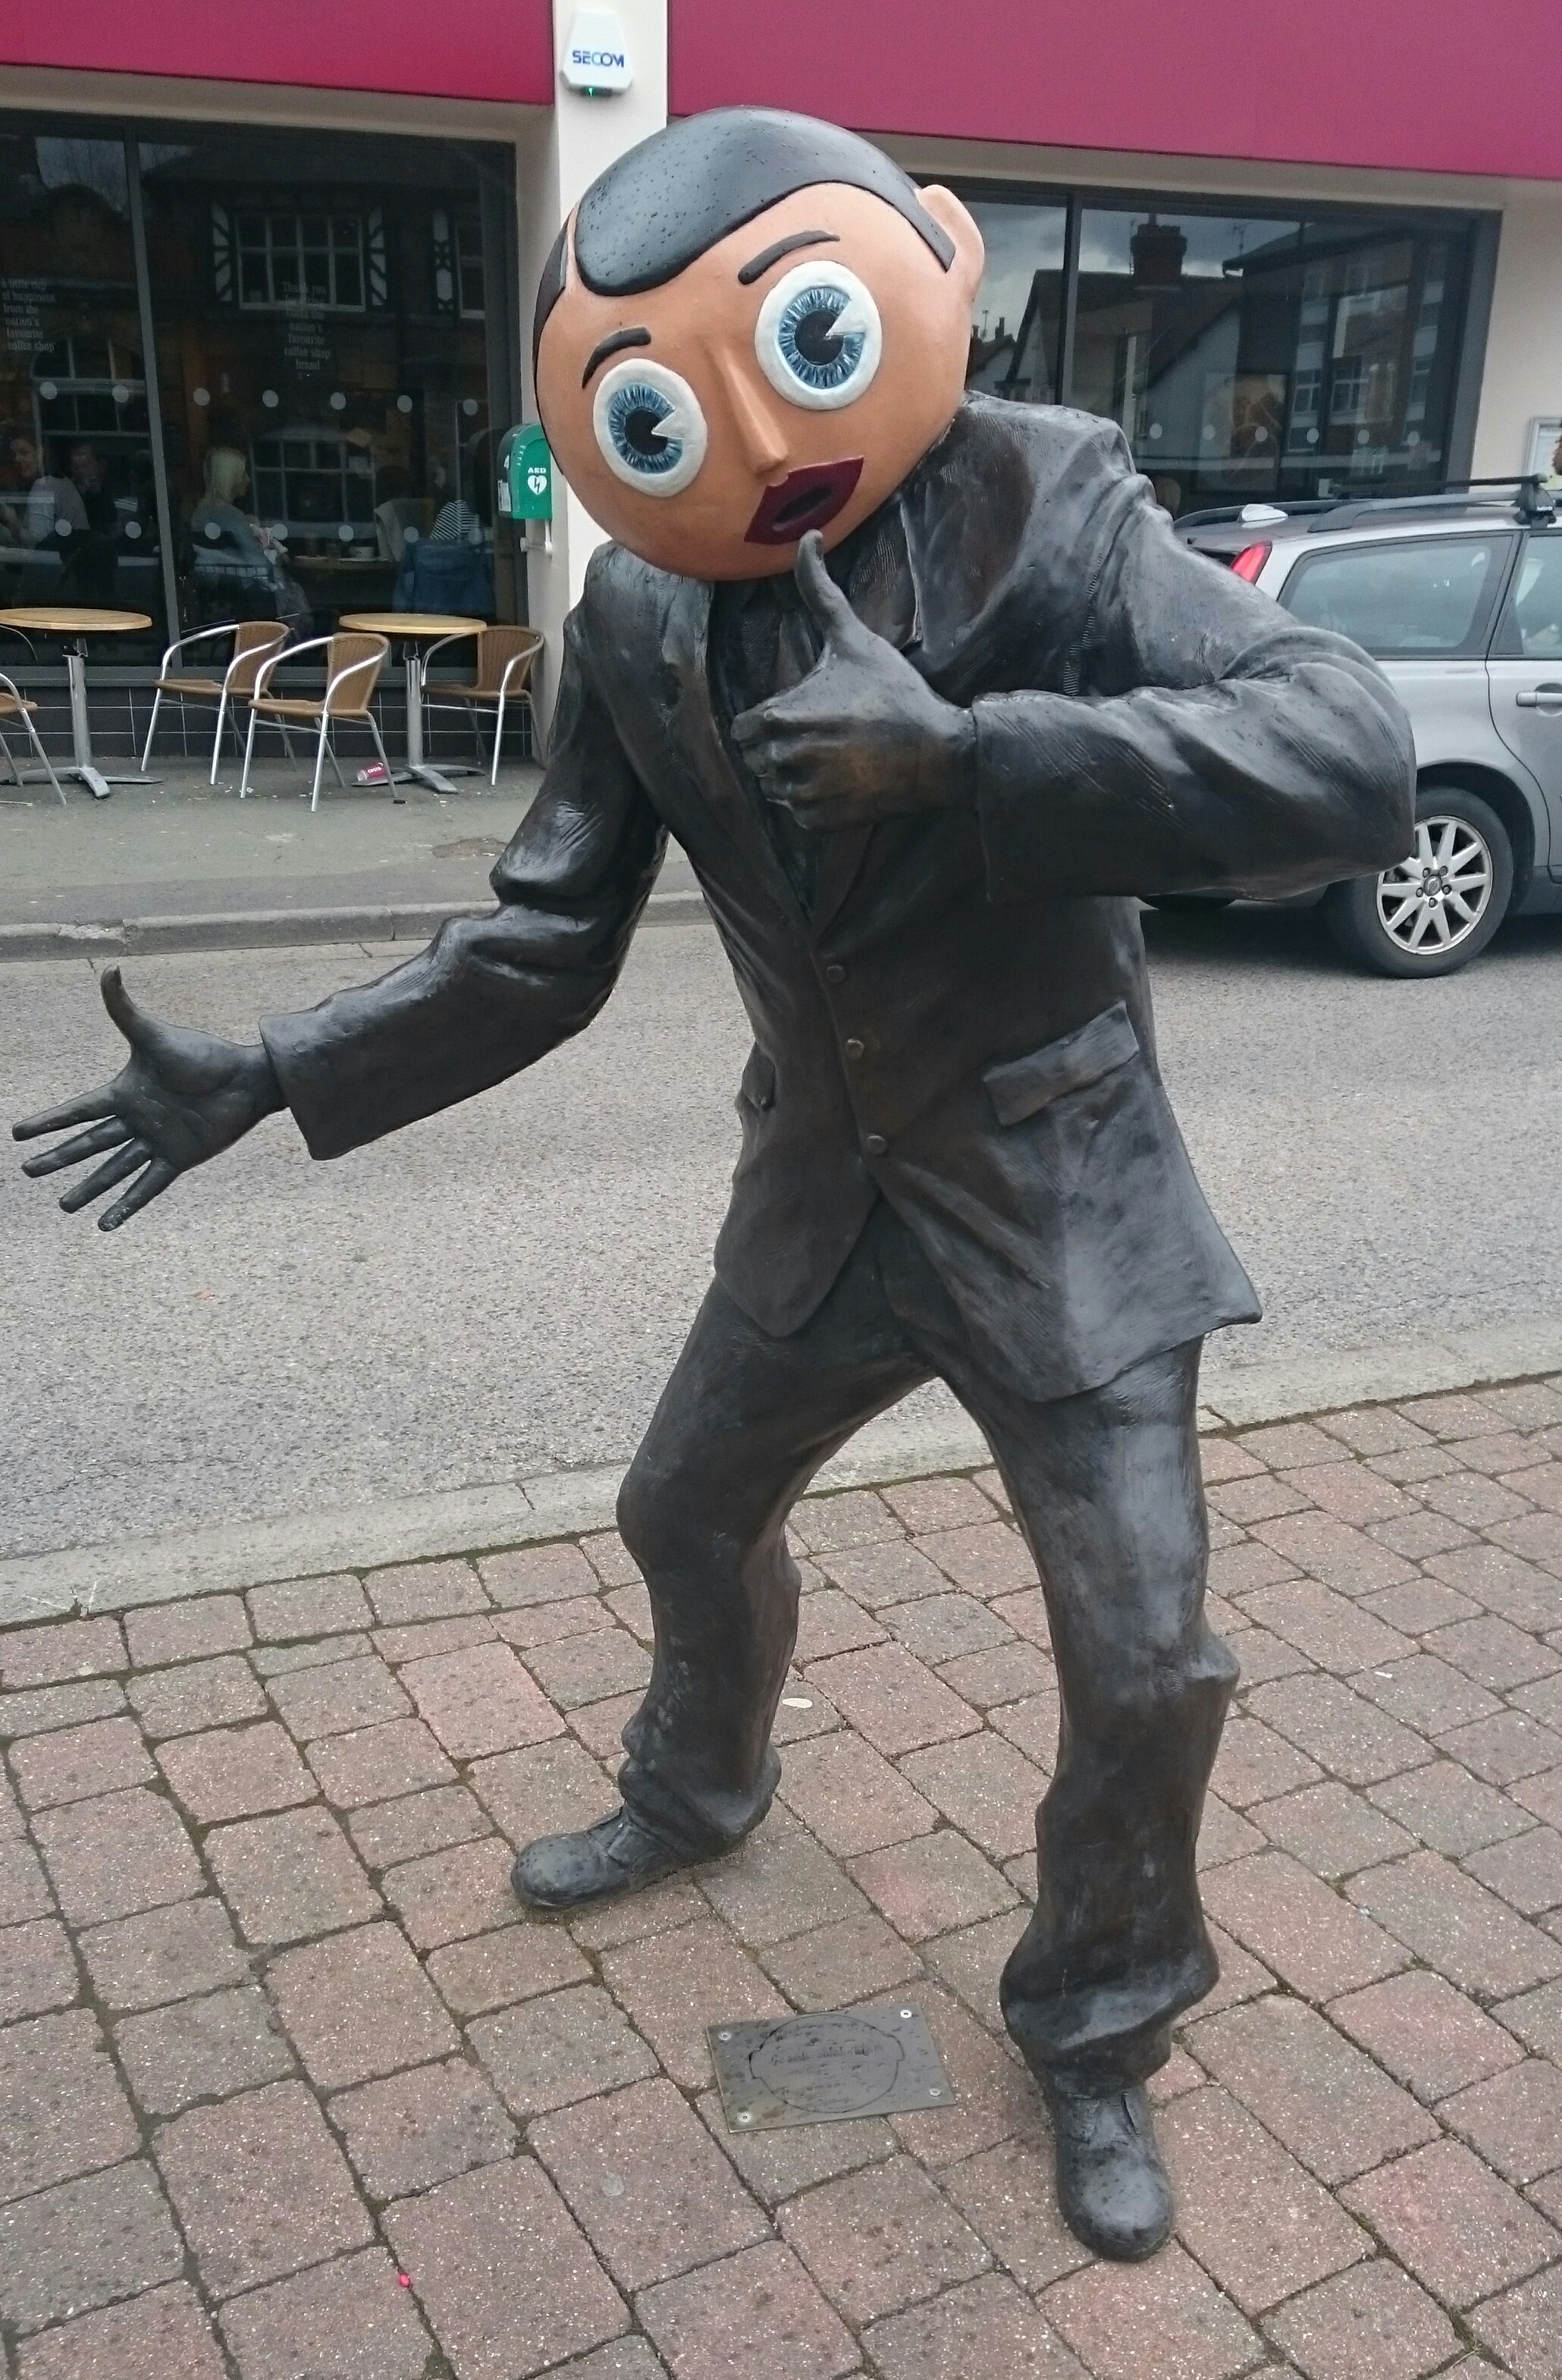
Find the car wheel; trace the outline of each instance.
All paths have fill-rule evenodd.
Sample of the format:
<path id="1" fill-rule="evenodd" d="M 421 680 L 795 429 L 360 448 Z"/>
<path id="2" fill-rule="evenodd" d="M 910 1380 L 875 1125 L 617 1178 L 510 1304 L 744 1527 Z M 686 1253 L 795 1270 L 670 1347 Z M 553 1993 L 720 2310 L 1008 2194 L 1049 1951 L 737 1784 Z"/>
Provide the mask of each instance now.
<path id="1" fill-rule="evenodd" d="M 1511 842 L 1503 822 L 1487 801 L 1461 788 L 1442 785 L 1419 795 L 1412 854 L 1394 868 L 1333 886 L 1323 903 L 1323 915 L 1336 943 L 1348 956 L 1376 972 L 1398 978 L 1436 977 L 1458 971 L 1485 947 L 1503 920 L 1512 897 L 1514 869 Z"/>

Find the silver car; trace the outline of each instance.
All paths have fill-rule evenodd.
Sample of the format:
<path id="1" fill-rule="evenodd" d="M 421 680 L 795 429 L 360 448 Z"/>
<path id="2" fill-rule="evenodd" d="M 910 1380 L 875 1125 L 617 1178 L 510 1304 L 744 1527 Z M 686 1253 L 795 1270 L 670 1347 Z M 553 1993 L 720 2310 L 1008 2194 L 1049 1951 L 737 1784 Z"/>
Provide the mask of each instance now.
<path id="1" fill-rule="evenodd" d="M 1532 480 L 1429 498 L 1265 505 L 1185 516 L 1176 527 L 1186 542 L 1238 573 L 1306 623 L 1345 634 L 1378 660 L 1406 707 L 1414 729 L 1418 778 L 1416 846 L 1395 869 L 1334 885 L 1322 896 L 1322 915 L 1339 945 L 1359 963 L 1399 978 L 1448 974 L 1477 955 L 1508 916 L 1562 909 L 1562 533 L 1551 497 Z"/>

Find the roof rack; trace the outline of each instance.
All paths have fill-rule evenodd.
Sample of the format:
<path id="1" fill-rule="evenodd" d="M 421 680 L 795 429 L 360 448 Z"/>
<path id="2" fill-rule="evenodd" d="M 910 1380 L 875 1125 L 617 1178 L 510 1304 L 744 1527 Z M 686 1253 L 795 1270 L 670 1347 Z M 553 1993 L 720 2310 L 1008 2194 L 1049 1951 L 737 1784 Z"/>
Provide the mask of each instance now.
<path id="1" fill-rule="evenodd" d="M 1505 508 L 1502 491 L 1520 520 L 1531 526 L 1548 524 L 1556 518 L 1559 494 L 1544 486 L 1540 474 L 1448 480 L 1440 490 L 1413 496 L 1356 495 L 1307 499 L 1265 499 L 1261 506 L 1250 503 L 1205 509 L 1179 516 L 1175 525 L 1180 532 L 1192 528 L 1229 527 L 1236 528 L 1261 516 L 1307 519 L 1310 534 L 1351 526 L 1358 521 L 1395 515 Z"/>

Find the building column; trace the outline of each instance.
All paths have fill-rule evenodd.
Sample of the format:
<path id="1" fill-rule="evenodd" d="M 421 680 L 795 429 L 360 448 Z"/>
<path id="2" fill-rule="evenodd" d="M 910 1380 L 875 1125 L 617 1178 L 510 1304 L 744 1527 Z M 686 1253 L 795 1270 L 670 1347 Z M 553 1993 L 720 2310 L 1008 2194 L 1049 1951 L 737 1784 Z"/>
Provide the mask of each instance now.
<path id="1" fill-rule="evenodd" d="M 1562 252 L 1562 188 L 1555 184 L 1511 184 L 1506 192 L 1483 376 L 1472 471 L 1481 477 L 1520 473 L 1527 466 L 1532 425 L 1536 419 L 1562 417 L 1562 308 L 1556 298 L 1557 261 Z"/>
<path id="2" fill-rule="evenodd" d="M 553 109 L 524 132 L 518 145 L 517 197 L 519 215 L 520 322 L 527 416 L 538 418 L 529 347 L 537 283 L 559 227 L 592 181 L 620 154 L 665 125 L 667 118 L 667 0 L 617 0 L 616 12 L 624 27 L 634 80 L 626 91 L 592 98 L 568 89 L 557 70 L 575 12 L 575 0 L 552 0 L 556 75 Z M 551 554 L 532 547 L 527 555 L 528 615 L 546 638 L 540 699 L 544 719 L 551 719 L 565 615 L 579 599 L 589 556 L 605 536 L 575 495 L 560 481 L 556 484 Z"/>

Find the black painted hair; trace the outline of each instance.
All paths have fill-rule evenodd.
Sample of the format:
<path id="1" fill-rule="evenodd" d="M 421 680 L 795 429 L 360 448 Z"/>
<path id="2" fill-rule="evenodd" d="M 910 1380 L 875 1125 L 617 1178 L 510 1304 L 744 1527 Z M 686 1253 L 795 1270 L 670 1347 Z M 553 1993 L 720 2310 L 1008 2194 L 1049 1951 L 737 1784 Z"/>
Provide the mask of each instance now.
<path id="1" fill-rule="evenodd" d="M 808 116 L 757 108 L 728 108 L 679 119 L 628 151 L 590 185 L 575 211 L 575 266 L 586 286 L 601 295 L 624 296 L 663 285 L 725 237 L 785 197 L 818 183 L 839 183 L 866 190 L 893 207 L 919 234 L 947 272 L 954 258 L 953 243 L 923 206 L 914 182 L 883 152 L 856 133 Z M 539 281 L 533 331 L 533 373 L 542 330 L 565 285 L 567 240 L 562 230 Z"/>

